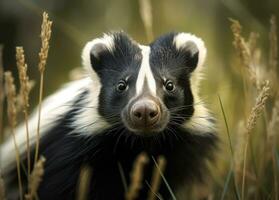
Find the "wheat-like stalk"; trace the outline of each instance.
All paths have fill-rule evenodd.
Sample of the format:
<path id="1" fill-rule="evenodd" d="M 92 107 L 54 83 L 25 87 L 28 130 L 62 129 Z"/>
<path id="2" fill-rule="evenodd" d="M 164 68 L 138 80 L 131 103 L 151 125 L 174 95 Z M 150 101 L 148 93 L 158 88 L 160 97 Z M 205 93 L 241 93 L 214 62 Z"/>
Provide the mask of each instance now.
<path id="1" fill-rule="evenodd" d="M 157 197 L 157 193 L 160 187 L 162 179 L 160 172 L 164 172 L 166 165 L 166 159 L 162 156 L 161 156 L 157 158 L 158 167 L 154 166 L 154 168 L 151 183 L 151 187 L 148 196 L 147 200 L 155 200 Z"/>
<path id="2" fill-rule="evenodd" d="M 6 199 L 5 196 L 5 188 L 4 181 L 1 175 L 1 170 L 0 173 L 0 200 L 5 200 Z"/>
<path id="3" fill-rule="evenodd" d="M 270 88 L 269 85 L 269 81 L 266 81 L 261 91 L 256 100 L 256 103 L 254 107 L 253 107 L 249 117 L 248 120 L 246 128 L 247 128 L 247 132 L 249 135 L 255 126 L 256 124 L 256 121 L 260 116 L 261 115 L 265 105 L 266 101 L 268 98 L 270 94 L 269 93 Z"/>
<path id="4" fill-rule="evenodd" d="M 243 38 L 241 34 L 242 30 L 242 26 L 240 25 L 239 21 L 232 19 L 229 20 L 232 22 L 231 27 L 232 32 L 234 37 L 233 46 L 239 51 L 237 51 L 241 59 L 246 66 L 247 67 L 249 67 L 250 58 L 251 54 L 249 47 L 246 42 L 244 38 Z"/>
<path id="5" fill-rule="evenodd" d="M 244 152 L 246 141 L 246 129 L 244 120 L 240 120 L 242 121 L 239 121 L 237 126 L 236 133 L 236 139 L 234 149 L 235 149 L 234 154 L 234 168 L 236 172 L 236 176 L 235 177 L 237 181 L 240 180 L 241 180 L 241 173 L 242 165 L 244 158 L 243 152 Z"/>
<path id="6" fill-rule="evenodd" d="M 277 66 L 278 62 L 278 50 L 277 43 L 278 39 L 277 36 L 277 32 L 276 17 L 273 15 L 270 20 L 270 26 L 271 24 L 269 36 L 270 43 L 270 47 L 269 62 L 270 66 L 272 70 L 276 71 Z"/>
<path id="7" fill-rule="evenodd" d="M 267 130 L 268 142 L 270 149 L 271 156 L 272 160 L 273 169 L 274 179 L 274 183 L 275 199 L 278 200 L 279 196 L 278 187 L 279 189 L 278 178 L 278 173 L 276 157 L 274 152 L 276 151 L 276 146 L 277 138 L 279 127 L 279 101 L 278 98 L 272 110 L 272 115 L 269 123 L 268 124 Z"/>
<path id="8" fill-rule="evenodd" d="M 142 187 L 143 176 L 143 172 L 145 165 L 150 161 L 145 153 L 141 153 L 137 158 L 134 164 L 132 172 L 130 176 L 131 178 L 130 185 L 126 194 L 125 193 L 126 200 L 133 200 L 137 198 L 139 192 Z"/>
<path id="9" fill-rule="evenodd" d="M 243 171 L 242 176 L 242 194 L 241 192 L 242 198 L 240 199 L 244 199 L 245 186 L 246 170 L 247 153 L 248 149 L 249 141 L 250 136 L 256 124 L 256 120 L 259 118 L 262 113 L 267 100 L 269 96 L 270 87 L 269 86 L 269 82 L 267 81 L 265 81 L 264 85 L 259 94 L 256 100 L 256 102 L 250 114 L 247 122 L 246 129 L 247 134 L 245 146 L 244 151 Z"/>
<path id="10" fill-rule="evenodd" d="M 254 34 L 250 35 L 250 39 L 249 42 L 246 42 L 244 38 L 241 34 L 242 30 L 242 26 L 240 25 L 239 21 L 232 19 L 229 20 L 232 22 L 231 27 L 232 32 L 234 37 L 233 44 L 240 58 L 240 59 L 249 73 L 249 77 L 252 83 L 256 86 L 257 86 L 257 82 L 256 71 L 255 66 L 253 62 L 253 54 L 252 49 L 255 48 L 256 38 L 257 40 L 256 34 Z"/>
<path id="11" fill-rule="evenodd" d="M 37 191 L 42 180 L 42 178 L 44 174 L 44 165 L 46 160 L 42 155 L 39 160 L 36 163 L 30 176 L 30 180 L 28 184 L 28 194 L 25 195 L 25 199 L 27 200 L 31 200 L 35 198 Z"/>
<path id="12" fill-rule="evenodd" d="M 14 79 L 11 72 L 5 72 L 5 87 L 7 98 L 7 109 L 8 119 L 11 130 L 12 135 L 15 149 L 16 155 L 17 170 L 18 180 L 19 189 L 20 199 L 22 199 L 23 195 L 22 182 L 21 178 L 20 161 L 20 155 L 18 146 L 15 135 L 15 131 L 14 130 L 17 123 L 16 114 L 17 116 L 16 103 L 16 89 L 14 83 Z"/>
<path id="13" fill-rule="evenodd" d="M 151 42 L 153 38 L 153 31 L 152 26 L 153 28 L 152 17 L 152 10 L 151 1 L 149 0 L 139 0 L 139 4 L 140 8 L 139 8 L 142 21 L 143 21 L 144 26 L 148 41 Z"/>
<path id="14" fill-rule="evenodd" d="M 78 183 L 77 192 L 77 200 L 86 200 L 88 195 L 90 184 L 91 179 L 92 175 L 92 168 L 88 166 L 86 166 L 81 169 Z"/>
<path id="15" fill-rule="evenodd" d="M 39 95 L 38 114 L 37 133 L 36 145 L 35 152 L 35 163 L 38 158 L 39 151 L 40 133 L 40 129 L 41 111 L 42 103 L 43 93 L 44 73 L 47 59 L 48 55 L 49 47 L 49 43 L 51 35 L 51 31 L 52 21 L 51 22 L 48 18 L 48 15 L 45 11 L 43 14 L 43 19 L 41 29 L 41 33 L 40 38 L 41 36 L 41 49 L 39 53 L 39 64 L 38 66 L 40 74 L 40 86 Z"/>
<path id="16" fill-rule="evenodd" d="M 3 57 L 3 48 L 1 44 L 0 47 L 0 145 L 1 143 L 2 142 L 4 138 L 3 123 L 3 108 L 4 94 L 3 79 L 4 75 L 3 62 L 2 55 Z"/>
<path id="17" fill-rule="evenodd" d="M 268 136 L 268 140 L 271 142 L 276 142 L 275 137 L 277 133 L 278 135 L 279 121 L 279 101 L 278 99 L 275 103 L 274 108 L 273 106 L 271 120 L 269 122 L 267 130 Z"/>
<path id="18" fill-rule="evenodd" d="M 29 98 L 29 94 L 31 89 L 29 81 L 29 78 L 27 74 L 27 65 L 25 61 L 25 57 L 23 47 L 16 47 L 16 57 L 18 72 L 20 84 L 19 96 L 18 101 L 22 108 L 24 115 L 25 124 L 26 132 L 26 136 L 27 156 L 27 160 L 28 180 L 29 178 L 31 169 L 30 152 L 30 144 L 29 133 L 28 116 Z"/>

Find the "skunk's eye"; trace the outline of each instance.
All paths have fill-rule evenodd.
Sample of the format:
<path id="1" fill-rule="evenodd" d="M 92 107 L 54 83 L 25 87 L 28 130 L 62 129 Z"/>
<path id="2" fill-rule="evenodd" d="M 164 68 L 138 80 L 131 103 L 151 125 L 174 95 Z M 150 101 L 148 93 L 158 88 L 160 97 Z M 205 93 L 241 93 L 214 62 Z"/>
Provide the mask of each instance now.
<path id="1" fill-rule="evenodd" d="M 126 82 L 123 80 L 122 80 L 118 82 L 117 86 L 117 90 L 120 92 L 125 91 L 127 88 L 128 87 Z"/>
<path id="2" fill-rule="evenodd" d="M 173 82 L 169 80 L 168 79 L 165 83 L 165 85 L 164 85 L 166 90 L 169 91 L 174 91 L 175 87 Z"/>

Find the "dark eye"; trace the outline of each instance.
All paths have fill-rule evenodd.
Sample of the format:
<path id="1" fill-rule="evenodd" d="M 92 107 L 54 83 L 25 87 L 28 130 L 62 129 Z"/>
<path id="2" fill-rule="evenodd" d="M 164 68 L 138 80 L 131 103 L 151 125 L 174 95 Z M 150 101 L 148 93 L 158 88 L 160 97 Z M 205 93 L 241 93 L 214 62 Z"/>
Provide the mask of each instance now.
<path id="1" fill-rule="evenodd" d="M 123 80 L 119 81 L 119 83 L 117 85 L 117 90 L 121 92 L 126 90 L 127 86 L 127 83 Z"/>
<path id="2" fill-rule="evenodd" d="M 166 81 L 165 85 L 165 89 L 168 91 L 172 91 L 176 88 L 175 87 L 172 81 L 168 80 L 169 81 Z"/>

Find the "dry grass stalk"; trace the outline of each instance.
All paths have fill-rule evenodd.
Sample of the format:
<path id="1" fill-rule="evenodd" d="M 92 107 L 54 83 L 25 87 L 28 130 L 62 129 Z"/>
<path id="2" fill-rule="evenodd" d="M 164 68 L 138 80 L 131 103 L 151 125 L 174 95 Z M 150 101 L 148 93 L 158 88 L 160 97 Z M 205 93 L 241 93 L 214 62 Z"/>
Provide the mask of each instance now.
<path id="1" fill-rule="evenodd" d="M 277 30 L 276 21 L 276 17 L 273 15 L 270 20 L 270 26 L 271 24 L 269 36 L 270 44 L 270 48 L 269 63 L 271 68 L 275 73 L 276 71 L 276 70 L 278 62 L 278 53 L 277 40 L 278 42 L 277 35 Z"/>
<path id="2" fill-rule="evenodd" d="M 45 11 L 43 14 L 43 19 L 41 27 L 41 35 L 40 33 L 41 41 L 41 49 L 39 55 L 39 70 L 42 74 L 44 72 L 48 55 L 49 47 L 49 40 L 50 42 L 51 33 L 52 21 L 50 21 L 47 13 Z"/>
<path id="3" fill-rule="evenodd" d="M 157 158 L 158 167 L 154 166 L 154 168 L 151 183 L 151 187 L 148 196 L 147 200 L 155 200 L 157 197 L 157 193 L 159 189 L 161 184 L 162 178 L 159 171 L 164 172 L 166 165 L 166 159 L 162 156 L 161 156 Z"/>
<path id="4" fill-rule="evenodd" d="M 239 50 L 238 53 L 241 59 L 247 67 L 248 65 L 249 67 L 250 57 L 251 55 L 249 47 L 246 42 L 244 38 L 243 38 L 241 34 L 242 30 L 242 26 L 240 25 L 239 21 L 232 19 L 229 20 L 232 22 L 231 27 L 232 32 L 234 36 L 234 39 L 233 44 L 235 48 L 235 49 Z"/>
<path id="5" fill-rule="evenodd" d="M 243 152 L 244 152 L 246 140 L 245 141 L 246 137 L 246 131 L 244 119 L 238 122 L 238 123 L 236 131 L 236 137 L 235 135 L 236 140 L 234 148 L 235 149 L 234 154 L 234 165 L 236 176 L 235 176 L 238 183 L 239 179 L 241 182 L 241 177 L 242 165 L 244 158 Z"/>
<path id="6" fill-rule="evenodd" d="M 272 85 L 273 87 L 274 85 L 274 92 L 273 90 L 274 96 L 278 95 L 278 91 L 277 87 L 279 82 L 278 77 L 277 66 L 278 68 L 278 48 L 277 41 L 278 43 L 277 31 L 276 18 L 273 14 L 273 16 L 271 16 L 270 23 L 269 42 L 269 48 L 270 46 L 269 55 L 269 67 L 270 65 L 269 75 Z"/>
<path id="7" fill-rule="evenodd" d="M 16 58 L 18 71 L 20 84 L 19 96 L 18 100 L 22 106 L 21 105 L 24 115 L 25 125 L 26 131 L 26 135 L 27 155 L 27 162 L 28 178 L 29 178 L 31 171 L 30 150 L 30 146 L 28 118 L 29 97 L 29 95 L 31 88 L 29 81 L 29 78 L 27 74 L 27 65 L 25 61 L 25 57 L 23 47 L 16 47 Z"/>
<path id="8" fill-rule="evenodd" d="M 139 0 L 140 12 L 141 18 L 143 22 L 144 26 L 148 41 L 151 42 L 153 38 L 153 33 L 152 26 L 153 28 L 152 21 L 152 10 L 151 1 L 149 0 Z"/>
<path id="9" fill-rule="evenodd" d="M 2 142 L 4 138 L 3 125 L 3 111 L 4 95 L 3 78 L 4 76 L 3 61 L 2 57 L 3 55 L 3 48 L 1 44 L 0 46 L 0 143 Z"/>
<path id="10" fill-rule="evenodd" d="M 42 180 L 42 178 L 44 174 L 44 165 L 46 160 L 42 155 L 39 160 L 36 163 L 32 172 L 30 176 L 30 180 L 28 184 L 28 194 L 25 195 L 25 199 L 27 200 L 31 200 L 35 198 L 37 191 Z"/>
<path id="11" fill-rule="evenodd" d="M 259 34 L 254 32 L 251 32 L 249 36 L 248 41 L 247 43 L 250 50 L 250 52 L 254 52 L 257 48 L 256 49 L 257 45 L 257 41 L 259 37 Z"/>
<path id="12" fill-rule="evenodd" d="M 149 160 L 146 154 L 145 153 L 141 153 L 137 158 L 135 162 L 134 163 L 133 169 L 131 175 L 131 180 L 130 185 L 126 194 L 125 193 L 126 200 L 132 200 L 137 198 L 139 192 L 142 187 L 143 175 L 144 168 L 145 166 L 149 161 Z"/>
<path id="13" fill-rule="evenodd" d="M 246 128 L 247 128 L 247 133 L 250 134 L 252 130 L 255 126 L 256 125 L 256 121 L 262 113 L 263 110 L 267 99 L 268 99 L 269 95 L 269 91 L 270 89 L 269 85 L 269 81 L 266 81 L 256 100 L 256 103 L 254 107 L 253 107 L 249 117 L 248 120 Z"/>
<path id="14" fill-rule="evenodd" d="M 0 173 L 0 200 L 5 200 L 6 199 L 5 196 L 5 188 L 4 181 L 1 175 L 1 170 Z"/>
<path id="15" fill-rule="evenodd" d="M 92 176 L 92 168 L 88 166 L 86 166 L 81 169 L 79 179 L 77 191 L 77 200 L 85 200 L 87 199 L 90 185 L 90 181 Z"/>
<path id="16" fill-rule="evenodd" d="M 8 119 L 11 130 L 12 135 L 15 149 L 16 155 L 17 169 L 18 181 L 20 198 L 21 200 L 23 196 L 22 183 L 21 177 L 20 162 L 20 155 L 16 139 L 14 130 L 17 123 L 16 114 L 17 116 L 16 103 L 16 89 L 14 83 L 14 79 L 11 72 L 5 72 L 5 87 L 7 99 L 7 109 Z"/>
<path id="17" fill-rule="evenodd" d="M 275 142 L 274 137 L 275 139 L 276 134 L 278 134 L 279 124 L 279 101 L 278 99 L 275 103 L 275 104 L 272 110 L 272 114 L 271 119 L 268 125 L 267 131 L 268 135 L 268 140 L 271 142 Z"/>
<path id="18" fill-rule="evenodd" d="M 48 15 L 45 11 L 43 14 L 43 19 L 41 29 L 41 36 L 40 34 L 41 40 L 41 49 L 39 55 L 39 66 L 38 64 L 40 75 L 40 86 L 39 95 L 38 114 L 37 133 L 36 145 L 35 154 L 35 160 L 34 164 L 37 161 L 39 152 L 40 131 L 41 108 L 43 95 L 43 91 L 44 75 L 45 68 L 48 55 L 49 47 L 49 41 L 51 36 L 51 32 L 52 20 L 51 22 L 48 18 Z"/>
<path id="19" fill-rule="evenodd" d="M 19 73 L 20 87 L 19 93 L 20 97 L 19 101 L 22 105 L 23 109 L 27 109 L 29 106 L 29 94 L 31 89 L 30 87 L 29 78 L 27 74 L 27 65 L 25 61 L 25 57 L 23 47 L 16 47 L 16 57 L 18 72 Z"/>
<path id="20" fill-rule="evenodd" d="M 242 26 L 240 25 L 239 21 L 232 19 L 230 19 L 231 23 L 232 21 L 231 28 L 234 38 L 233 45 L 235 48 L 241 60 L 248 71 L 249 73 L 249 77 L 253 84 L 256 85 L 257 85 L 256 71 L 254 64 L 253 66 L 253 61 L 252 56 L 253 58 L 253 52 L 251 52 L 251 47 L 255 49 L 255 45 L 257 37 L 256 36 L 254 33 L 250 35 L 250 41 L 248 42 L 245 41 L 241 34 L 242 30 Z"/>
<path id="21" fill-rule="evenodd" d="M 278 200 L 279 196 L 279 192 L 278 190 L 279 186 L 278 181 L 278 176 L 277 163 L 275 155 L 277 138 L 276 135 L 277 137 L 279 126 L 279 101 L 278 98 L 272 110 L 272 114 L 270 122 L 269 121 L 267 129 L 268 143 L 270 148 L 270 152 L 272 160 L 274 180 L 274 187 L 275 195 L 275 199 Z"/>
<path id="22" fill-rule="evenodd" d="M 244 151 L 243 171 L 242 176 L 242 194 L 241 192 L 242 198 L 240 199 L 244 199 L 245 188 L 246 168 L 247 154 L 249 143 L 249 138 L 256 124 L 256 120 L 259 118 L 262 113 L 267 100 L 269 96 L 270 86 L 269 88 L 269 83 L 270 82 L 266 81 L 257 98 L 254 107 L 253 107 L 247 122 L 246 128 L 247 134 L 247 136 Z"/>

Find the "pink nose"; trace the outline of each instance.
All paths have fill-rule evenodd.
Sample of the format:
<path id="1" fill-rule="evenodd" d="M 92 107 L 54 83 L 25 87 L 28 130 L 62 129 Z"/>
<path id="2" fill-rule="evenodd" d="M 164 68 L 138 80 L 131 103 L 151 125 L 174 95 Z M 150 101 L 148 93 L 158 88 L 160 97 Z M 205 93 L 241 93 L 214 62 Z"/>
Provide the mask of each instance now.
<path id="1" fill-rule="evenodd" d="M 157 104 L 153 101 L 152 100 L 144 99 L 145 100 L 140 100 L 138 101 L 132 106 L 130 115 L 132 120 L 136 126 L 141 126 L 139 127 L 146 126 L 150 126 L 156 123 L 158 120 L 160 116 L 160 110 Z"/>

